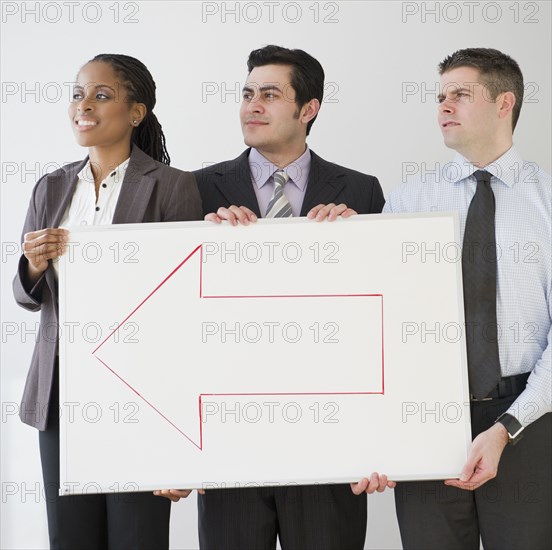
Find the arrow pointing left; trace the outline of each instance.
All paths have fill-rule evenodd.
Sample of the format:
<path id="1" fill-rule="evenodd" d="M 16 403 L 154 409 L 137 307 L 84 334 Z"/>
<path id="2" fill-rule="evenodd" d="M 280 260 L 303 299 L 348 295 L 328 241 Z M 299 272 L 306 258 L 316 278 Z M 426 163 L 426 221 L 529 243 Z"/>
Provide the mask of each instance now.
<path id="1" fill-rule="evenodd" d="M 233 396 L 365 394 L 384 394 L 383 335 L 383 296 L 379 294 L 279 294 L 277 277 L 271 283 L 275 291 L 262 296 L 228 293 L 222 295 L 215 292 L 204 293 L 204 271 L 207 267 L 202 260 L 202 245 L 198 245 L 158 283 L 92 352 L 97 360 L 200 451 L 204 448 L 202 399 L 206 396 Z M 117 338 L 118 331 L 130 322 L 140 325 L 140 343 L 128 343 Z M 175 372 L 186 369 L 186 386 L 180 387 L 174 385 Z M 178 324 L 166 322 L 166 311 L 175 309 L 181 313 Z M 219 277 L 233 277 L 229 266 L 215 266 Z M 298 368 L 294 359 L 300 352 L 311 359 Z"/>

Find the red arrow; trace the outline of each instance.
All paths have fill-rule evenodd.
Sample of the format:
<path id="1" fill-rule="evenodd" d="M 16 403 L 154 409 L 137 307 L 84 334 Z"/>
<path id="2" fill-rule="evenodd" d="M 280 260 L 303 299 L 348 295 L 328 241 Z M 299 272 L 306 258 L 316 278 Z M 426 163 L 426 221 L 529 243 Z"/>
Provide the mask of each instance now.
<path id="1" fill-rule="evenodd" d="M 202 398 L 206 396 L 364 395 L 384 393 L 383 308 L 383 294 L 378 294 L 224 295 L 205 293 L 202 245 L 198 245 L 146 296 L 92 352 L 96 359 L 197 448 L 203 450 L 203 423 Z M 189 373 L 194 369 L 201 374 L 206 369 L 210 387 L 228 388 L 237 382 L 245 391 L 233 393 L 214 392 L 206 393 L 192 387 L 174 388 L 174 379 L 184 363 Z M 333 320 L 337 310 L 344 312 L 340 322 L 315 323 L 307 328 L 294 321 L 281 323 L 304 305 L 303 311 L 313 311 L 313 320 L 324 319 L 328 299 L 333 301 Z M 131 319 L 140 325 L 140 341 L 151 339 L 149 347 L 118 341 L 118 331 Z M 262 384 L 255 375 L 259 368 L 270 369 L 278 373 L 278 384 L 291 382 L 302 391 L 270 391 L 277 383 L 267 378 Z M 262 337 L 265 343 L 282 345 L 261 348 L 270 352 L 252 362 L 244 362 L 241 356 L 245 345 L 256 345 Z M 292 359 L 298 343 L 316 355 L 298 370 Z M 197 315 L 186 315 L 186 309 L 195 301 L 199 301 L 203 317 L 200 340 Z M 265 322 L 247 321 L 252 305 L 243 300 L 255 300 L 255 318 L 259 318 L 259 311 L 272 313 Z M 182 319 L 177 323 L 163 323 L 168 310 L 183 311 Z M 359 356 L 366 359 L 366 369 L 355 367 L 352 375 L 345 370 L 353 363 L 358 364 Z M 168 387 L 150 383 L 162 375 L 163 369 L 167 371 Z M 199 293 L 189 296 L 182 302 L 183 291 L 192 287 L 199 282 Z M 192 413 L 186 396 L 197 398 L 198 416 Z M 201 339 L 200 349 L 193 353 L 187 352 L 195 339 L 196 345 Z M 196 431 L 190 423 L 200 423 L 196 441 L 190 434 Z M 370 320 L 365 327 L 357 319 L 367 315 Z M 178 348 L 184 334 L 187 338 L 186 347 Z M 341 376 L 335 376 L 336 362 L 341 369 Z M 341 340 L 335 336 L 336 327 L 342 333 Z M 370 390 L 358 391 L 359 385 L 368 386 Z M 374 345 L 359 349 L 368 340 Z M 195 262 L 196 268 L 181 269 Z M 164 352 L 172 347 L 171 353 Z"/>

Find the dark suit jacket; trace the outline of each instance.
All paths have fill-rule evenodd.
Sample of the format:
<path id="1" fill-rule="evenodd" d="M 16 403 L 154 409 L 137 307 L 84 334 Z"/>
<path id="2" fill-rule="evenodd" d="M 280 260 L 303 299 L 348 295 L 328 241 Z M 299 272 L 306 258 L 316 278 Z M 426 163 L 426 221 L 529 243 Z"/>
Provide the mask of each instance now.
<path id="1" fill-rule="evenodd" d="M 357 211 L 359 214 L 380 213 L 385 202 L 382 190 L 377 178 L 325 161 L 311 150 L 311 165 L 306 192 L 300 215 L 305 217 L 309 210 L 318 204 L 343 203 Z M 202 198 L 204 215 L 216 211 L 220 207 L 227 207 L 231 205 L 245 206 L 252 210 L 259 218 L 261 215 L 252 182 L 248 160 L 250 149 L 246 149 L 237 159 L 220 163 L 194 172 Z"/>
<path id="2" fill-rule="evenodd" d="M 193 175 L 167 166 L 152 159 L 137 147 L 133 146 L 128 167 L 123 182 L 113 218 L 113 224 L 128 223 L 202 220 L 201 201 Z M 40 328 L 24 390 L 20 412 L 22 421 L 41 430 L 46 429 L 50 395 L 58 344 L 57 339 L 52 338 L 53 328 L 58 326 L 58 300 L 57 281 L 51 264 L 32 289 L 26 278 L 28 260 L 22 255 L 13 284 L 14 294 L 18 304 L 30 311 L 41 311 Z M 67 207 L 70 203 L 78 180 L 78 174 L 89 158 L 83 161 L 72 163 L 42 177 L 34 188 L 23 230 L 23 235 L 28 232 L 58 226 Z"/>
<path id="3" fill-rule="evenodd" d="M 288 547 L 301 548 L 306 547 L 305 532 L 312 533 L 311 547 L 362 548 L 365 540 L 367 505 L 366 495 L 356 496 L 347 485 L 296 486 L 291 503 L 284 487 L 274 488 L 275 501 L 285 504 L 276 510 L 263 503 L 271 497 L 264 497 L 263 489 L 247 489 L 247 496 L 242 489 L 211 490 L 198 497 L 200 547 L 208 548 L 264 548 L 273 544 L 277 529 L 281 536 L 284 531 Z M 327 162 L 311 151 L 311 164 L 305 196 L 300 215 L 304 216 L 317 204 L 344 203 L 361 214 L 381 212 L 384 204 L 383 192 L 377 178 Z M 202 198 L 204 214 L 217 211 L 218 207 L 245 206 L 261 217 L 250 173 L 248 149 L 235 159 L 194 172 Z M 279 526 L 271 532 L 272 525 L 276 522 Z M 319 533 L 322 540 L 314 542 Z"/>

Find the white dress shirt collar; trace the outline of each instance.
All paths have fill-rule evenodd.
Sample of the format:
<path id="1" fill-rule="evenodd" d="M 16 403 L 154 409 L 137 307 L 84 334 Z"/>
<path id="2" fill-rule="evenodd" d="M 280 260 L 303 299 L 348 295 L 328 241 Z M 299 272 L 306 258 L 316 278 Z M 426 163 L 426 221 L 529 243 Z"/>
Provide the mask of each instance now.
<path id="1" fill-rule="evenodd" d="M 513 187 L 516 182 L 520 180 L 520 173 L 523 171 L 525 163 L 515 146 L 513 146 L 496 160 L 483 168 L 479 168 L 474 165 L 460 153 L 457 152 L 452 162 L 444 166 L 444 175 L 446 180 L 452 183 L 459 183 L 471 176 L 478 170 L 486 170 L 502 182 L 509 187 Z"/>

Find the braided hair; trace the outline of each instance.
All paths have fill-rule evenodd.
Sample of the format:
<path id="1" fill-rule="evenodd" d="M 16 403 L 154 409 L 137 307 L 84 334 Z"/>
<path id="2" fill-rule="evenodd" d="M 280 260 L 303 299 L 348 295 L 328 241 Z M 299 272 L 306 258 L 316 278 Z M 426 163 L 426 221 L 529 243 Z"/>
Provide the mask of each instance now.
<path id="1" fill-rule="evenodd" d="M 145 65 L 137 59 L 130 56 L 119 54 L 99 54 L 89 61 L 109 63 L 117 74 L 121 76 L 123 85 L 126 89 L 128 94 L 128 101 L 142 103 L 146 106 L 147 112 L 145 117 L 141 123 L 133 129 L 131 141 L 155 160 L 170 166 L 170 157 L 166 148 L 166 141 L 161 125 L 153 111 L 156 101 L 156 86 L 151 74 Z"/>

